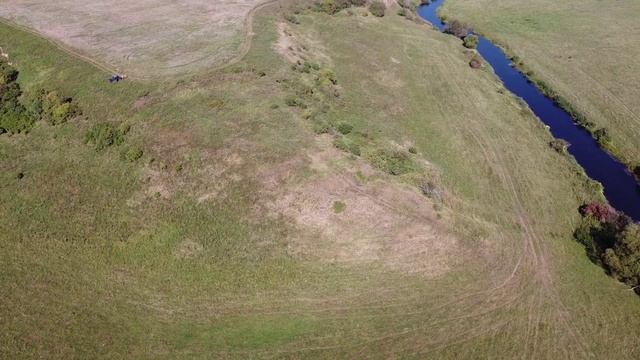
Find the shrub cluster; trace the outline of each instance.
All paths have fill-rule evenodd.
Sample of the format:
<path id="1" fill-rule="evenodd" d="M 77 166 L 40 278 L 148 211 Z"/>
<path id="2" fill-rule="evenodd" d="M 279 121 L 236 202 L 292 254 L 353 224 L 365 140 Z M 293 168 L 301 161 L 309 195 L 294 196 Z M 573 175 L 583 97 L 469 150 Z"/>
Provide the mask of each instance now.
<path id="1" fill-rule="evenodd" d="M 474 54 L 469 63 L 469 66 L 474 69 L 477 69 L 482 67 L 484 62 L 483 63 L 483 59 L 477 54 Z"/>
<path id="2" fill-rule="evenodd" d="M 134 145 L 124 150 L 121 154 L 122 159 L 130 162 L 134 162 L 141 158 L 143 155 L 143 150 L 140 146 L 136 145 Z"/>
<path id="3" fill-rule="evenodd" d="M 344 9 L 354 6 L 358 7 L 366 5 L 366 0 L 321 0 L 316 2 L 315 7 L 317 11 L 323 12 L 332 15 Z"/>
<path id="4" fill-rule="evenodd" d="M 415 165 L 409 154 L 400 150 L 380 149 L 373 153 L 370 157 L 371 163 L 377 168 L 391 175 L 400 175 L 405 174 L 411 171 L 415 168 Z"/>
<path id="5" fill-rule="evenodd" d="M 383 2 L 378 0 L 374 0 L 369 6 L 369 8 L 368 8 L 372 15 L 379 17 L 383 17 L 385 14 L 386 10 L 386 6 Z"/>
<path id="6" fill-rule="evenodd" d="M 37 109 L 43 119 L 53 125 L 61 124 L 80 114 L 80 111 L 77 105 L 73 103 L 71 98 L 64 98 L 56 91 L 49 91 L 41 90 L 33 106 Z"/>
<path id="7" fill-rule="evenodd" d="M 121 145 L 125 139 L 125 135 L 130 131 L 130 126 L 124 123 L 119 125 L 117 127 L 110 123 L 97 123 L 88 130 L 85 135 L 85 143 L 93 145 L 97 152 L 113 145 Z"/>
<path id="8" fill-rule="evenodd" d="M 0 59 L 0 133 L 8 132 L 12 134 L 15 133 L 28 132 L 37 120 L 44 119 L 54 126 L 63 123 L 80 114 L 80 110 L 76 104 L 72 102 L 72 98 L 64 98 L 56 91 L 49 91 L 41 90 L 37 92 L 35 96 L 25 99 L 17 80 L 19 72 L 15 69 L 4 59 Z"/>
<path id="9" fill-rule="evenodd" d="M 566 153 L 568 148 L 570 145 L 566 140 L 562 139 L 554 139 L 549 143 L 550 147 L 559 153 L 564 154 Z"/>
<path id="10" fill-rule="evenodd" d="M 20 100 L 22 93 L 20 86 L 17 82 L 18 75 L 18 71 L 10 65 L 4 58 L 0 58 L 0 134 L 6 132 L 11 134 L 24 132 L 28 132 L 32 127 L 35 122 L 36 118 L 33 114 L 29 113 Z"/>
<path id="11" fill-rule="evenodd" d="M 457 20 L 454 20 L 448 23 L 447 23 L 444 29 L 445 33 L 453 35 L 461 39 L 465 38 L 466 36 L 470 34 L 471 31 L 469 27 L 461 22 Z"/>
<path id="12" fill-rule="evenodd" d="M 632 222 L 630 218 L 605 204 L 595 202 L 583 205 L 580 209 L 583 219 L 574 234 L 575 238 L 584 245 L 590 258 L 595 262 L 599 263 L 613 276 L 619 280 L 633 287 L 640 286 L 640 226 L 636 223 Z"/>
<path id="13" fill-rule="evenodd" d="M 593 133 L 594 138 L 602 145 L 606 145 L 610 143 L 611 142 L 611 138 L 607 129 L 605 128 L 596 129 Z"/>
<path id="14" fill-rule="evenodd" d="M 473 49 L 477 48 L 477 47 L 479 40 L 478 36 L 473 34 L 470 34 L 463 38 L 463 44 L 466 48 Z"/>

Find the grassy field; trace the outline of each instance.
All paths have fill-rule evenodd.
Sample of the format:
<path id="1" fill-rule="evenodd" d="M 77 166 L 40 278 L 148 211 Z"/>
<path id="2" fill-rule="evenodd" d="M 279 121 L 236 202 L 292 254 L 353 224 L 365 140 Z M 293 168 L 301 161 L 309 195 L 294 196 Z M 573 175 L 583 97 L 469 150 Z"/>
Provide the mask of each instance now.
<path id="1" fill-rule="evenodd" d="M 640 36 L 640 30 L 636 25 L 636 15 L 640 10 L 640 3 L 633 1 L 620 1 L 605 3 L 595 0 L 582 1 L 574 0 L 565 1 L 539 0 L 529 1 L 509 0 L 496 2 L 484 0 L 448 0 L 441 11 L 443 15 L 460 19 L 473 25 L 475 29 L 493 39 L 521 58 L 537 77 L 548 83 L 591 121 L 609 130 L 613 140 L 612 147 L 616 155 L 632 166 L 640 164 L 640 105 L 636 100 L 640 94 L 637 84 L 640 67 L 637 60 L 640 55 L 640 48 L 637 40 Z"/>
<path id="2" fill-rule="evenodd" d="M 241 51 L 245 19 L 252 7 L 258 4 L 259 0 L 225 1 L 211 1 L 193 0 L 178 2 L 162 0 L 148 0 L 134 2 L 118 0 L 102 1 L 98 4 L 92 2 L 69 0 L 52 2 L 39 0 L 3 0 L 0 10 L 0 16 L 20 25 L 27 26 L 40 32 L 45 36 L 92 57 L 101 59 L 112 67 L 131 76 L 157 78 L 170 75 L 183 74 L 223 64 L 238 55 Z"/>
<path id="3" fill-rule="evenodd" d="M 19 66 L 23 88 L 28 92 L 43 87 L 59 89 L 83 107 L 83 117 L 55 127 L 41 122 L 28 135 L 0 136 L 0 283 L 0 358 L 106 358 L 517 358 L 638 358 L 639 352 L 640 304 L 636 296 L 592 264 L 572 237 L 579 203 L 598 196 L 571 159 L 549 148 L 550 134 L 521 103 L 508 94 L 490 71 L 469 68 L 469 56 L 455 39 L 393 14 L 377 19 L 360 9 L 331 16 L 312 12 L 297 14 L 298 26 L 284 21 L 281 7 L 271 5 L 256 13 L 253 45 L 243 61 L 223 69 L 159 81 L 107 83 L 106 74 L 35 36 L 0 24 L 0 45 Z M 97 122 L 131 123 L 125 143 L 99 152 L 83 142 L 85 131 Z M 144 157 L 132 163 L 121 160 L 121 151 L 135 145 L 144 148 Z M 426 180 L 440 195 L 424 197 L 417 186 Z M 322 127 L 333 127 L 344 133 L 322 133 Z M 292 66 L 297 59 L 310 66 Z"/>

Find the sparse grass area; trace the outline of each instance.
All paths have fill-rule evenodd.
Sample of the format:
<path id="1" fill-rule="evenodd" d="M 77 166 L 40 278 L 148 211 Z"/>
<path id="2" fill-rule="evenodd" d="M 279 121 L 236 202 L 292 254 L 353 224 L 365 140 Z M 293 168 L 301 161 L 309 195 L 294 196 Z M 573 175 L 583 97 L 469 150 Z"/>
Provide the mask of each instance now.
<path id="1" fill-rule="evenodd" d="M 256 36 L 248 56 L 234 68 L 161 82 L 108 84 L 106 74 L 60 52 L 44 41 L 0 24 L 0 44 L 20 66 L 22 87 L 27 91 L 48 85 L 74 98 L 86 117 L 54 126 L 39 121 L 28 135 L 0 136 L 0 287 L 5 290 L 0 305 L 0 357 L 84 357 L 357 358 L 477 358 L 638 357 L 639 300 L 584 257 L 582 247 L 572 239 L 579 204 L 596 197 L 569 157 L 559 156 L 549 147 L 552 137 L 515 99 L 491 90 L 501 87 L 492 73 L 471 69 L 458 41 L 402 18 L 301 12 L 293 35 L 309 47 L 309 73 L 297 70 L 276 51 L 278 6 L 262 10 L 253 25 Z M 99 152 L 84 143 L 86 133 L 103 123 L 132 125 L 123 146 L 140 146 L 145 155 L 134 162 L 120 160 L 121 148 L 109 145 Z M 293 203 L 291 209 L 311 209 L 310 216 L 298 222 L 272 208 L 308 184 L 312 196 L 334 196 L 327 202 Z M 361 157 L 346 155 L 331 146 L 336 138 L 358 146 Z M 429 216 L 430 197 L 441 199 L 446 190 L 441 221 Z M 324 237 L 307 226 L 314 221 L 330 231 L 346 229 Z M 401 220 L 406 226 L 387 236 L 384 225 Z M 280 106 L 293 95 L 307 106 Z M 419 268 L 423 259 L 438 259 L 433 268 Z M 374 217 L 366 217 L 371 204 L 382 210 Z M 337 251 L 356 244 L 350 258 Z M 326 177 L 335 180 L 314 188 L 315 181 Z M 340 181 L 355 171 L 357 181 Z M 295 246 L 311 243 L 311 252 Z M 322 137 L 329 137 L 328 146 L 322 147 Z M 366 226 L 353 228 L 360 218 Z M 425 223 L 435 230 L 423 233 Z M 313 256 L 322 249 L 328 256 Z"/>
<path id="2" fill-rule="evenodd" d="M 517 62 L 521 62 L 535 74 L 536 82 L 549 86 L 581 119 L 592 131 L 603 127 L 610 131 L 612 142 L 603 145 L 631 167 L 640 162 L 640 104 L 637 100 L 640 91 L 636 85 L 640 79 L 640 66 L 637 60 L 640 56 L 640 47 L 636 45 L 640 32 L 637 26 L 637 15 L 640 11 L 640 3 L 631 1 L 605 3 L 595 0 L 570 0 L 566 1 L 540 0 L 527 1 L 511 0 L 497 2 L 486 0 L 447 0 L 441 14 L 468 22 L 477 30 L 506 47 L 508 51 L 518 55 Z"/>

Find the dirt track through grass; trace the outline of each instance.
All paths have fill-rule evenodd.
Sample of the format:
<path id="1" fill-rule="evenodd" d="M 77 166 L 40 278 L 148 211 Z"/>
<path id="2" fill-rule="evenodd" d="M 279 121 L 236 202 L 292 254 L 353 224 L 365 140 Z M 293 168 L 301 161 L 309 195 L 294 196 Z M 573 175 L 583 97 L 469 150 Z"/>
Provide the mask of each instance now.
<path id="1" fill-rule="evenodd" d="M 39 124 L 29 136 L 0 137 L 3 190 L 0 194 L 0 282 L 12 291 L 0 302 L 2 355 L 29 354 L 36 357 L 134 356 L 138 357 L 215 356 L 230 358 L 517 358 L 635 357 L 640 350 L 637 343 L 638 301 L 583 257 L 582 249 L 571 239 L 576 206 L 590 194 L 574 164 L 547 147 L 550 135 L 516 100 L 500 93 L 501 86 L 491 72 L 471 70 L 459 42 L 391 14 L 381 19 L 361 15 L 301 14 L 301 24 L 290 28 L 295 45 L 308 47 L 307 57 L 335 71 L 341 96 L 328 100 L 327 118 L 353 124 L 353 135 L 368 139 L 359 158 L 331 148 L 326 157 L 316 156 L 327 147 L 313 132 L 301 109 L 289 107 L 283 101 L 292 91 L 282 84 L 306 79 L 274 49 L 282 16 L 276 6 L 261 8 L 254 25 L 255 38 L 245 57 L 230 67 L 203 73 L 184 83 L 129 82 L 114 87 L 104 83 L 104 74 L 62 53 L 40 39 L 0 26 L 7 50 L 21 64 L 27 89 L 44 83 L 65 88 L 85 109 L 89 119 L 55 127 Z M 382 251 L 377 259 L 308 257 L 293 251 L 299 243 L 339 251 L 310 230 L 313 224 L 274 212 L 267 204 L 325 177 L 344 183 L 337 195 L 355 194 L 402 218 L 424 222 L 457 240 L 443 271 L 430 274 L 389 267 L 383 260 L 420 264 L 413 256 Z M 378 147 L 409 143 L 416 147 L 415 159 L 424 160 L 439 176 L 450 197 L 440 219 L 431 216 L 436 210 L 412 216 L 401 197 L 381 200 L 368 190 L 373 184 L 406 191 L 410 179 L 381 174 L 357 176 L 368 154 Z M 122 163 L 117 150 L 97 154 L 82 143 L 83 130 L 93 122 L 126 119 L 134 125 L 129 141 L 144 144 L 146 157 L 138 164 Z M 347 201 L 345 212 L 325 215 L 330 228 L 350 219 L 353 203 Z M 148 191 L 159 184 L 164 187 L 160 198 Z M 365 238 L 371 242 L 395 237 L 387 234 Z M 133 106 L 140 97 L 152 99 L 139 109 Z M 25 171 L 25 182 L 15 181 L 15 171 Z M 418 209 L 433 205 L 420 195 Z M 354 243 L 366 237 L 356 236 L 337 239 Z M 332 211 L 330 200 L 317 206 Z"/>
<path id="2" fill-rule="evenodd" d="M 11 0 L 3 2 L 0 15 L 16 24 L 30 27 L 69 51 L 113 72 L 127 73 L 132 76 L 160 78 L 164 76 L 190 73 L 221 65 L 243 56 L 247 49 L 244 31 L 251 29 L 251 11 L 261 1 L 249 0 L 238 2 L 218 1 L 214 3 L 197 0 L 178 2 L 155 0 L 132 3 L 128 1 L 112 0 L 98 4 L 72 0 L 52 2 L 32 0 Z M 64 19 L 63 23 L 56 19 Z"/>

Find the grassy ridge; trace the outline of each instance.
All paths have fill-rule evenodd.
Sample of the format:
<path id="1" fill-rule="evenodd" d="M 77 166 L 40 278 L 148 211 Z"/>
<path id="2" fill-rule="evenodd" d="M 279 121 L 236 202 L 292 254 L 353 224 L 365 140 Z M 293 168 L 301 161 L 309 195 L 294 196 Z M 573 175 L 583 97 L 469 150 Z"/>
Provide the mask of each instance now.
<path id="1" fill-rule="evenodd" d="M 312 50 L 313 60 L 335 72 L 340 92 L 338 99 L 325 98 L 327 122 L 352 124 L 350 137 L 360 142 L 364 160 L 379 149 L 409 142 L 415 148 L 414 161 L 436 172 L 450 196 L 440 224 L 452 230 L 461 246 L 449 255 L 464 263 L 434 278 L 383 267 L 380 263 L 338 263 L 291 255 L 296 239 L 309 237 L 306 228 L 264 206 L 274 196 L 264 189 L 263 173 L 316 148 L 312 121 L 304 119 L 304 110 L 285 105 L 293 89 L 282 85 L 282 78 L 294 83 L 303 76 L 273 50 L 280 14 L 274 9 L 262 11 L 256 22 L 254 46 L 241 64 L 221 71 L 158 83 L 109 84 L 102 73 L 51 48 L 45 41 L 0 26 L 1 44 L 19 64 L 25 90 L 46 84 L 67 90 L 86 112 L 88 118 L 54 127 L 39 123 L 28 136 L 0 137 L 2 191 L 0 197 L 0 284 L 9 291 L 0 303 L 2 356 L 87 357 L 330 357 L 512 357 L 526 354 L 536 358 L 592 354 L 631 358 L 637 355 L 638 301 L 586 260 L 571 237 L 577 204 L 593 195 L 573 162 L 549 148 L 550 134 L 514 99 L 503 94 L 493 73 L 471 70 L 462 48 L 451 38 L 391 15 L 382 18 L 304 13 L 290 31 Z M 116 147 L 99 153 L 83 143 L 85 129 L 100 121 L 129 121 L 133 125 L 126 141 L 143 145 L 146 154 L 136 163 L 123 162 Z M 289 177 L 304 184 L 318 175 L 304 159 L 304 166 L 292 170 Z M 346 157 L 326 164 L 331 171 L 345 172 L 359 160 Z M 378 176 L 389 184 L 405 181 L 409 177 Z M 346 216 L 354 205 L 348 202 L 339 216 Z M 149 100 L 143 107 L 135 106 L 142 97 Z M 26 173 L 22 181 L 15 178 L 17 170 Z"/>

